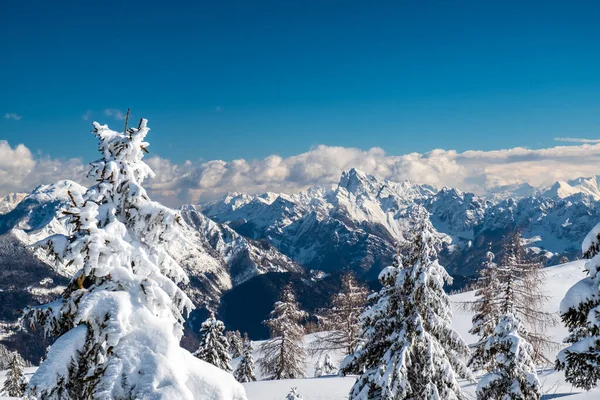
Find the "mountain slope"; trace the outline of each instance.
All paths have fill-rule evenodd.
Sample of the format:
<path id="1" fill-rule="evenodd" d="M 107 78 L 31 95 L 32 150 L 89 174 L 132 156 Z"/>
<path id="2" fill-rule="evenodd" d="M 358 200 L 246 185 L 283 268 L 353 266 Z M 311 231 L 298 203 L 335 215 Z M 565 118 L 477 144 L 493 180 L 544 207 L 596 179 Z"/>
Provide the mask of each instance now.
<path id="1" fill-rule="evenodd" d="M 39 241 L 54 234 L 68 235 L 70 228 L 63 212 L 70 202 L 69 191 L 85 191 L 84 187 L 74 182 L 63 180 L 51 185 L 42 185 L 20 201 L 12 210 L 0 217 L 0 300 L 3 307 L 0 313 L 0 338 L 8 339 L 15 331 L 19 310 L 30 304 L 45 302 L 59 293 L 75 271 L 67 265 L 57 264 L 52 256 L 34 245 Z M 215 223 L 191 206 L 183 208 L 181 212 L 184 221 L 182 238 L 171 243 L 168 250 L 183 267 L 190 278 L 186 291 L 197 307 L 216 307 L 223 293 L 235 286 L 257 275 L 269 272 L 302 271 L 302 267 L 280 253 L 267 242 L 246 239 L 228 227 Z M 45 347 L 35 350 L 38 358 Z M 20 339 L 12 343 L 13 348 L 19 346 Z"/>
<path id="2" fill-rule="evenodd" d="M 390 264 L 394 249 L 394 242 L 402 236 L 405 226 L 404 214 L 407 208 L 416 203 L 423 204 L 430 212 L 433 225 L 444 239 L 446 246 L 440 257 L 454 276 L 474 277 L 481 261 L 491 242 L 494 251 L 501 252 L 500 242 L 505 234 L 518 227 L 527 241 L 529 249 L 548 265 L 555 264 L 563 254 L 572 259 L 579 256 L 579 244 L 594 222 L 600 220 L 599 203 L 596 196 L 597 178 L 582 178 L 568 182 L 574 190 L 557 192 L 538 190 L 526 185 L 512 187 L 490 199 L 450 188 L 435 189 L 405 181 L 400 183 L 377 179 L 360 171 L 353 169 L 343 173 L 336 187 L 315 187 L 299 194 L 291 195 L 270 193 L 261 195 L 233 194 L 202 206 L 203 212 L 212 219 L 227 225 L 239 233 L 255 239 L 267 240 L 280 251 L 307 268 L 326 271 L 353 270 L 366 279 L 373 279 L 380 269 Z"/>

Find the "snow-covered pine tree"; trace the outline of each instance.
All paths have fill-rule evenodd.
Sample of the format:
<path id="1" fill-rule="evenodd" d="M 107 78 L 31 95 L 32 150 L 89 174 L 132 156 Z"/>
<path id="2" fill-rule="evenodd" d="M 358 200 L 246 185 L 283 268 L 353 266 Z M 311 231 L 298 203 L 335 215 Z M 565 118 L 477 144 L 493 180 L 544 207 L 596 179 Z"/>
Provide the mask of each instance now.
<path id="1" fill-rule="evenodd" d="M 513 314 L 525 327 L 527 337 L 525 339 L 532 345 L 534 361 L 538 364 L 545 364 L 551 361 L 545 356 L 549 351 L 554 350 L 557 345 L 545 333 L 550 326 L 554 326 L 558 321 L 554 314 L 543 311 L 544 304 L 548 301 L 548 297 L 543 291 L 543 286 L 545 275 L 541 263 L 534 261 L 527 255 L 526 250 L 522 243 L 521 233 L 517 230 L 505 238 L 503 262 L 496 269 L 496 277 L 501 288 L 498 293 L 502 292 L 505 297 L 502 301 L 508 301 Z M 510 290 L 505 290 L 506 286 Z"/>
<path id="2" fill-rule="evenodd" d="M 328 375 L 334 374 L 337 370 L 337 368 L 333 362 L 329 354 L 326 354 L 323 363 L 323 372 Z"/>
<path id="3" fill-rule="evenodd" d="M 374 366 L 383 356 L 392 343 L 389 336 L 383 333 L 388 331 L 395 319 L 388 316 L 390 310 L 397 310 L 400 306 L 401 296 L 395 285 L 396 279 L 401 268 L 401 246 L 399 245 L 391 268 L 385 268 L 378 277 L 382 287 L 378 292 L 373 293 L 367 297 L 367 305 L 365 311 L 361 314 L 359 322 L 360 328 L 354 352 L 346 357 L 342 362 L 340 369 L 340 375 L 360 375 L 366 370 L 368 365 Z"/>
<path id="4" fill-rule="evenodd" d="M 376 303 L 366 310 L 362 317 L 363 324 L 362 337 L 364 342 L 355 353 L 345 359 L 342 365 L 342 374 L 359 369 L 364 371 L 351 390 L 350 399 L 464 399 L 458 377 L 472 378 L 465 362 L 470 350 L 459 334 L 452 329 L 450 301 L 443 289 L 444 282 L 451 282 L 451 278 L 437 260 L 437 252 L 441 243 L 432 226 L 427 212 L 422 206 L 415 206 L 409 213 L 411 227 L 402 246 L 402 255 L 396 257 L 395 266 L 387 267 L 380 275 L 380 280 L 384 286 L 376 298 Z"/>
<path id="5" fill-rule="evenodd" d="M 321 377 L 323 374 L 324 367 L 320 357 L 319 357 L 317 361 L 314 366 L 314 377 Z"/>
<path id="6" fill-rule="evenodd" d="M 309 350 L 311 354 L 318 354 L 320 355 L 326 351 L 337 350 L 342 350 L 347 354 L 351 354 L 355 348 L 360 328 L 360 316 L 365 309 L 368 293 L 367 288 L 356 280 L 354 273 L 346 273 L 342 278 L 342 286 L 340 292 L 332 296 L 329 308 L 321 310 L 319 317 L 323 324 L 323 331 L 316 333 Z"/>
<path id="7" fill-rule="evenodd" d="M 26 384 L 24 373 L 24 364 L 22 359 L 19 354 L 15 352 L 12 356 L 7 373 L 6 372 L 2 393 L 7 396 L 20 398 L 24 395 Z"/>
<path id="8" fill-rule="evenodd" d="M 225 327 L 222 321 L 216 319 L 215 315 L 211 312 L 210 316 L 202 323 L 200 331 L 200 345 L 194 355 L 200 359 L 218 367 L 224 371 L 231 372 L 232 368 L 230 364 L 231 358 L 228 350 L 229 344 L 224 334 Z"/>
<path id="9" fill-rule="evenodd" d="M 142 119 L 136 129 L 127 129 L 123 132 L 112 131 L 105 125 L 94 123 L 94 132 L 99 141 L 100 159 L 92 163 L 88 176 L 97 183 L 83 194 L 71 192 L 72 205 L 66 212 L 73 228 L 69 237 L 58 235 L 51 236 L 42 243 L 56 258 L 59 265 L 70 264 L 79 269 L 57 301 L 25 310 L 23 323 L 42 326 L 46 334 L 58 337 L 48 352 L 47 357 L 30 380 L 27 391 L 28 396 L 45 399 L 90 398 L 126 399 L 152 397 L 156 399 L 197 399 L 204 379 L 211 381 L 213 394 L 223 393 L 236 398 L 244 398 L 241 387 L 214 383 L 227 377 L 207 368 L 187 370 L 182 361 L 194 358 L 178 344 L 183 333 L 184 315 L 194 307 L 188 297 L 177 285 L 187 283 L 187 275 L 166 249 L 169 242 L 176 239 L 184 240 L 180 227 L 181 218 L 178 213 L 150 200 L 142 185 L 145 178 L 154 174 L 142 160 L 148 145 L 144 140 L 149 130 L 146 119 Z M 194 377 L 194 388 L 189 388 L 181 373 L 186 373 Z"/>
<path id="10" fill-rule="evenodd" d="M 585 265 L 587 276 L 569 289 L 560 305 L 561 319 L 569 331 L 569 335 L 564 341 L 571 344 L 557 355 L 556 368 L 565 372 L 566 381 L 579 388 L 589 390 L 597 386 L 600 376 L 600 314 L 599 310 L 600 304 L 600 222 L 591 230 L 585 238 L 582 245 L 582 253 L 588 260 Z"/>
<path id="11" fill-rule="evenodd" d="M 143 386 L 127 381 L 131 376 L 140 375 L 151 381 L 154 377 L 152 371 L 138 364 L 143 360 L 148 366 L 159 359 L 151 356 L 159 344 L 153 342 L 149 333 L 163 333 L 165 343 L 178 343 L 182 333 L 183 313 L 193 308 L 191 302 L 176 283 L 186 281 L 187 277 L 181 268 L 164 249 L 164 243 L 178 235 L 179 215 L 149 199 L 140 183 L 153 172 L 142 160 L 147 144 L 144 139 L 148 131 L 146 121 L 142 119 L 138 128 L 120 134 L 94 122 L 94 128 L 102 158 L 94 162 L 88 176 L 98 181 L 84 194 L 70 193 L 72 204 L 67 212 L 74 228 L 70 238 L 56 235 L 45 240 L 43 244 L 62 262 L 73 264 L 80 268 L 58 301 L 44 306 L 27 309 L 26 314 L 32 324 L 38 323 L 44 327 L 46 333 L 60 337 L 52 347 L 46 359 L 31 380 L 31 394 L 43 397 L 67 397 L 76 393 L 76 397 L 121 396 Z M 68 358 L 60 361 L 66 368 L 56 369 L 57 358 L 64 354 L 65 347 L 71 350 Z M 138 357 L 128 355 L 135 348 Z"/>
<path id="12" fill-rule="evenodd" d="M 13 352 L 9 351 L 7 347 L 2 344 L 0 344 L 0 370 L 7 370 L 13 357 Z"/>
<path id="13" fill-rule="evenodd" d="M 254 370 L 254 366 L 253 347 L 252 342 L 245 332 L 243 340 L 243 346 L 242 357 L 239 363 L 234 372 L 234 376 L 239 383 L 256 381 L 256 378 Z"/>
<path id="14" fill-rule="evenodd" d="M 299 322 L 306 317 L 306 313 L 299 308 L 291 284 L 283 288 L 279 301 L 275 303 L 268 320 L 263 323 L 269 328 L 271 339 L 261 345 L 262 356 L 258 362 L 263 375 L 269 379 L 291 379 L 304 377 L 305 363 L 306 354 L 303 345 L 303 329 Z"/>
<path id="15" fill-rule="evenodd" d="M 491 251 L 487 251 L 486 258 L 483 267 L 480 271 L 474 301 L 466 304 L 467 308 L 475 313 L 472 319 L 473 326 L 468 332 L 480 338 L 478 342 L 471 346 L 472 351 L 470 360 L 468 364 L 470 368 L 477 370 L 484 370 L 488 371 L 492 368 L 493 360 L 486 356 L 485 349 L 489 339 L 494 332 L 497 324 L 501 315 L 500 306 L 501 296 L 497 273 L 497 266 L 494 261 L 495 256 Z"/>
<path id="16" fill-rule="evenodd" d="M 297 388 L 295 387 L 293 387 L 287 395 L 285 400 L 303 400 L 302 396 L 297 392 Z"/>
<path id="17" fill-rule="evenodd" d="M 478 400 L 539 400 L 541 396 L 540 385 L 537 376 L 535 363 L 532 357 L 533 347 L 525 340 L 523 335 L 524 331 L 521 322 L 509 312 L 501 317 L 493 333 L 487 340 L 484 350 L 483 357 L 495 360 L 493 369 L 479 381 L 476 393 Z"/>
<path id="18" fill-rule="evenodd" d="M 226 336 L 229 346 L 228 350 L 232 358 L 236 358 L 242 355 L 243 347 L 244 343 L 242 339 L 241 335 L 239 331 L 227 331 Z"/>

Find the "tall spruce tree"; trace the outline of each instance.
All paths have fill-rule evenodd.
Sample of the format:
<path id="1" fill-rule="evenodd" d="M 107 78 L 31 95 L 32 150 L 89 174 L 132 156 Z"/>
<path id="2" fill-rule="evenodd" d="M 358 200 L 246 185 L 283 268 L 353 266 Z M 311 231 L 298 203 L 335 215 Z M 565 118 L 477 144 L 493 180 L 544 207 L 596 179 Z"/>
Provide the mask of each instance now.
<path id="1" fill-rule="evenodd" d="M 243 346 L 242 357 L 239 363 L 234 372 L 234 376 L 238 382 L 242 383 L 256 381 L 256 378 L 254 370 L 254 365 L 253 348 L 252 341 L 248 338 L 247 334 L 244 334 L 243 342 Z"/>
<path id="2" fill-rule="evenodd" d="M 526 332 L 526 340 L 532 345 L 534 361 L 539 364 L 546 364 L 550 362 L 546 355 L 549 351 L 553 350 L 558 346 L 545 334 L 547 328 L 556 324 L 558 320 L 554 314 L 543 311 L 544 304 L 548 301 L 548 297 L 543 290 L 545 275 L 541 263 L 533 260 L 529 257 L 523 244 L 520 232 L 517 230 L 505 238 L 503 262 L 496 269 L 496 276 L 501 289 L 495 293 L 502 293 L 504 298 L 499 300 L 509 305 L 512 314 L 524 325 Z"/>
<path id="3" fill-rule="evenodd" d="M 526 333 L 521 323 L 510 311 L 500 318 L 492 335 L 488 338 L 484 350 L 483 358 L 494 360 L 492 370 L 480 380 L 476 393 L 478 400 L 539 400 L 541 396 L 540 385 L 537 376 L 536 368 L 533 358 L 533 348 L 525 338 Z"/>
<path id="4" fill-rule="evenodd" d="M 24 395 L 26 384 L 24 373 L 24 364 L 23 360 L 17 352 L 12 354 L 11 360 L 8 366 L 8 370 L 6 374 L 2 392 L 7 396 L 20 398 Z"/>
<path id="5" fill-rule="evenodd" d="M 228 348 L 231 358 L 236 358 L 242 355 L 244 342 L 241 335 L 239 331 L 226 331 L 226 337 L 228 342 L 229 348 Z"/>
<path id="6" fill-rule="evenodd" d="M 171 356 L 182 350 L 178 345 L 183 333 L 184 316 L 194 306 L 177 284 L 187 282 L 187 275 L 166 249 L 166 243 L 180 236 L 180 217 L 178 213 L 150 200 L 142 185 L 145 178 L 154 174 L 142 160 L 148 145 L 144 140 L 148 132 L 147 121 L 143 118 L 137 127 L 120 132 L 112 131 L 105 125 L 94 123 L 94 132 L 99 141 L 100 159 L 92 163 L 88 176 L 97 183 L 83 194 L 70 192 L 72 204 L 66 212 L 74 229 L 69 237 L 54 235 L 42 242 L 61 263 L 74 265 L 78 270 L 58 301 L 25 310 L 25 321 L 42 326 L 46 334 L 58 337 L 43 362 L 30 381 L 28 395 L 46 399 L 142 398 L 151 393 L 154 398 L 190 398 L 190 390 L 178 376 L 181 369 L 180 358 Z"/>
<path id="7" fill-rule="evenodd" d="M 229 344 L 224 334 L 225 327 L 222 321 L 216 319 L 215 315 L 211 312 L 210 316 L 202 323 L 200 331 L 200 345 L 194 355 L 200 359 L 209 363 L 227 372 L 231 372 L 232 368 L 230 364 L 231 358 L 228 350 Z"/>
<path id="8" fill-rule="evenodd" d="M 465 362 L 469 352 L 468 347 L 458 333 L 452 329 L 450 301 L 443 289 L 444 282 L 451 282 L 451 278 L 437 260 L 437 253 L 441 243 L 432 226 L 427 211 L 420 206 L 414 206 L 409 215 L 411 228 L 394 265 L 385 269 L 379 276 L 383 287 L 375 298 L 376 302 L 363 314 L 362 344 L 355 353 L 345 359 L 342 365 L 342 373 L 358 370 L 364 371 L 351 390 L 350 399 L 465 399 L 458 381 L 459 377 L 472 378 Z"/>
<path id="9" fill-rule="evenodd" d="M 582 253 L 588 260 L 585 265 L 587 276 L 569 289 L 561 303 L 560 307 L 561 319 L 569 331 L 569 335 L 564 341 L 570 345 L 559 353 L 556 362 L 556 369 L 564 370 L 566 381 L 579 388 L 589 390 L 597 386 L 600 376 L 600 246 L 600 222 L 591 230 L 585 238 L 582 245 Z"/>
<path id="10" fill-rule="evenodd" d="M 485 370 L 489 371 L 492 367 L 492 360 L 486 355 L 485 350 L 488 340 L 494 332 L 497 324 L 501 315 L 500 306 L 501 297 L 497 271 L 497 266 L 494 261 L 495 255 L 489 250 L 486 255 L 486 259 L 480 272 L 477 282 L 477 289 L 475 293 L 475 301 L 467 304 L 467 308 L 474 312 L 472 319 L 473 326 L 468 332 L 480 338 L 478 342 L 471 346 L 472 352 L 471 357 L 468 364 L 470 368 L 477 370 Z"/>
<path id="11" fill-rule="evenodd" d="M 270 379 L 288 379 L 301 378 L 305 376 L 305 360 L 306 356 L 303 344 L 304 331 L 300 323 L 302 319 L 306 317 L 306 313 L 300 309 L 291 286 L 287 285 L 282 291 L 279 301 L 275 303 L 268 320 L 263 323 L 269 328 L 271 339 L 261 345 L 262 356 L 258 362 L 263 375 Z"/>
<path id="12" fill-rule="evenodd" d="M 320 311 L 319 316 L 322 322 L 324 330 L 315 334 L 309 350 L 311 354 L 321 354 L 327 351 L 338 350 L 342 350 L 347 354 L 351 354 L 356 346 L 360 329 L 360 316 L 364 311 L 366 304 L 368 292 L 364 285 L 358 282 L 353 273 L 346 273 L 342 278 L 342 286 L 340 292 L 332 296 L 330 303 L 330 307 Z"/>

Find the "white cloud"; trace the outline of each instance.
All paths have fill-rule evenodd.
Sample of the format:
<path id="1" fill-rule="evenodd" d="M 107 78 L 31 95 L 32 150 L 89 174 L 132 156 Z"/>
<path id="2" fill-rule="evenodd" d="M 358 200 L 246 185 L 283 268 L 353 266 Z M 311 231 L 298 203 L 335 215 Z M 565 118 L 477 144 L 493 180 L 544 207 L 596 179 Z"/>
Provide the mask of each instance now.
<path id="1" fill-rule="evenodd" d="M 71 179 L 81 182 L 85 182 L 85 167 L 80 159 L 52 159 L 45 156 L 35 157 L 29 149 L 25 145 L 20 144 L 12 148 L 7 141 L 0 140 L 0 197 L 12 192 L 28 192 L 40 184 L 45 183 L 53 183 L 61 179 Z"/>
<path id="2" fill-rule="evenodd" d="M 214 109 L 218 112 L 222 111 L 222 107 L 220 106 L 218 106 Z"/>
<path id="3" fill-rule="evenodd" d="M 116 109 L 105 109 L 104 112 L 105 115 L 111 117 L 112 117 L 117 120 L 125 120 L 126 116 L 126 114 Z"/>
<path id="4" fill-rule="evenodd" d="M 583 144 L 578 146 L 563 146 L 534 150 L 520 147 L 493 151 L 468 151 L 460 153 L 453 150 L 437 149 L 424 154 L 414 153 L 399 156 L 387 155 L 381 147 L 364 150 L 344 147 L 318 146 L 305 153 L 286 158 L 275 155 L 259 160 L 248 160 L 240 159 L 231 161 L 215 160 L 204 162 L 188 162 L 178 165 L 161 158 L 153 157 L 148 161 L 158 175 L 150 182 L 149 187 L 154 195 L 178 202 L 193 202 L 215 198 L 229 191 L 252 192 L 274 191 L 279 192 L 297 192 L 315 184 L 334 184 L 338 182 L 341 172 L 354 167 L 379 177 L 399 181 L 407 179 L 416 183 L 425 183 L 438 187 L 449 186 L 481 194 L 497 186 L 527 182 L 534 186 L 547 186 L 558 180 L 600 174 L 600 168 L 597 161 L 600 156 L 600 145 Z"/>
<path id="5" fill-rule="evenodd" d="M 562 142 L 577 143 L 600 143 L 600 139 L 577 138 L 570 137 L 558 137 L 553 139 L 556 141 Z"/>
<path id="6" fill-rule="evenodd" d="M 87 111 L 83 114 L 81 118 L 83 119 L 81 120 L 88 121 L 91 117 L 92 113 L 93 112 L 89 110 Z"/>
<path id="7" fill-rule="evenodd" d="M 579 145 L 554 147 L 542 149 L 515 148 L 490 151 L 477 151 L 473 150 L 462 152 L 438 149 L 422 154 L 388 155 L 382 148 L 362 149 L 319 145 L 306 152 L 286 158 L 276 155 L 254 160 L 237 159 L 230 161 L 217 160 L 177 163 L 155 156 L 147 158 L 147 162 L 157 175 L 145 185 L 153 198 L 171 206 L 217 198 L 226 192 L 296 192 L 316 184 L 334 184 L 338 182 L 342 171 L 355 167 L 378 177 L 399 181 L 407 179 L 413 182 L 430 184 L 437 187 L 448 186 L 481 194 L 494 187 L 511 184 L 528 183 L 534 186 L 547 186 L 557 181 L 600 174 L 600 144 L 583 143 Z M 17 191 L 29 191 L 39 184 L 55 182 L 60 179 L 72 179 L 84 184 L 87 167 L 81 159 L 54 159 L 43 156 L 34 156 L 25 145 L 12 147 L 5 141 L 0 141 L 0 196 Z"/>
<path id="8" fill-rule="evenodd" d="M 4 118 L 6 119 L 13 120 L 17 120 L 17 121 L 22 119 L 22 116 L 21 116 L 16 113 L 5 113 Z"/>

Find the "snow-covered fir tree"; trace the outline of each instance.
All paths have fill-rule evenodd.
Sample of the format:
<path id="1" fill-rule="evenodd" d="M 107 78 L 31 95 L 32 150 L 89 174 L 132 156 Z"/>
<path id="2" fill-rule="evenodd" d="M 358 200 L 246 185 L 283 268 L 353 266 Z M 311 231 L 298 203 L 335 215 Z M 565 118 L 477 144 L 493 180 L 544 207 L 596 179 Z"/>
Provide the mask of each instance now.
<path id="1" fill-rule="evenodd" d="M 2 344 L 0 344 L 0 370 L 7 370 L 13 357 L 13 352 L 10 351 L 7 347 Z"/>
<path id="2" fill-rule="evenodd" d="M 317 361 L 314 366 L 314 377 L 321 377 L 323 374 L 324 367 L 320 357 L 319 357 Z"/>
<path id="3" fill-rule="evenodd" d="M 541 396 L 540 385 L 537 376 L 535 363 L 532 357 L 533 347 L 526 340 L 522 334 L 523 330 L 522 323 L 509 312 L 500 318 L 493 333 L 487 340 L 484 350 L 483 357 L 495 360 L 493 369 L 479 381 L 476 393 L 478 400 L 539 400 Z"/>
<path id="4" fill-rule="evenodd" d="M 287 395 L 285 400 L 303 400 L 302 396 L 297 392 L 297 388 L 295 387 L 293 387 Z"/>
<path id="5" fill-rule="evenodd" d="M 484 370 L 489 371 L 492 367 L 492 360 L 486 355 L 485 350 L 489 338 L 491 337 L 495 330 L 501 314 L 500 308 L 501 296 L 497 272 L 497 266 L 494 260 L 495 256 L 491 251 L 487 251 L 486 258 L 483 267 L 480 271 L 477 283 L 478 288 L 475 293 L 475 300 L 467 304 L 467 308 L 474 312 L 472 319 L 473 326 L 468 332 L 480 338 L 478 342 L 471 346 L 472 352 L 469 362 L 469 367 L 476 370 Z"/>
<path id="6" fill-rule="evenodd" d="M 19 354 L 15 352 L 12 356 L 6 373 L 2 391 L 3 394 L 10 397 L 16 397 L 21 398 L 24 394 L 26 386 L 26 382 L 24 374 L 24 364 L 22 359 Z"/>
<path id="7" fill-rule="evenodd" d="M 232 368 L 230 364 L 231 358 L 228 350 L 229 344 L 224 334 L 225 327 L 222 321 L 216 319 L 214 313 L 211 313 L 209 317 L 202 323 L 200 331 L 200 345 L 194 355 L 202 360 L 207 362 L 227 372 L 231 372 Z"/>
<path id="8" fill-rule="evenodd" d="M 323 363 L 323 372 L 328 375 L 334 374 L 337 370 L 337 368 L 333 362 L 329 354 L 326 354 Z"/>
<path id="9" fill-rule="evenodd" d="M 556 369 L 564 370 L 566 381 L 579 388 L 589 390 L 597 386 L 600 376 L 600 314 L 599 310 L 600 304 L 600 222 L 591 230 L 585 238 L 582 245 L 582 253 L 588 260 L 585 265 L 587 276 L 569 289 L 561 303 L 560 308 L 561 319 L 569 331 L 569 336 L 564 340 L 570 345 L 559 353 L 556 362 Z"/>
<path id="10" fill-rule="evenodd" d="M 75 266 L 78 270 L 58 301 L 26 309 L 24 323 L 42 326 L 46 334 L 58 337 L 29 383 L 28 394 L 34 397 L 47 399 L 142 398 L 151 393 L 154 398 L 190 398 L 191 394 L 184 380 L 180 379 L 181 363 L 179 341 L 183 334 L 184 317 L 194 306 L 177 284 L 187 282 L 187 275 L 166 249 L 168 242 L 181 237 L 179 213 L 150 200 L 142 185 L 145 178 L 153 176 L 153 171 L 141 160 L 149 145 L 144 141 L 148 132 L 147 121 L 142 119 L 137 127 L 120 132 L 112 131 L 105 125 L 94 123 L 94 132 L 99 141 L 100 159 L 92 163 L 88 176 L 97 183 L 83 194 L 70 192 L 72 204 L 65 214 L 69 217 L 73 229 L 70 237 L 53 235 L 42 243 L 56 258 L 58 262 Z"/>
<path id="11" fill-rule="evenodd" d="M 242 355 L 243 347 L 244 343 L 241 335 L 239 331 L 227 331 L 226 336 L 229 346 L 228 350 L 232 358 L 236 358 Z"/>
<path id="12" fill-rule="evenodd" d="M 363 326 L 362 335 L 363 342 L 352 355 L 347 357 L 342 364 L 342 373 L 358 370 L 363 372 L 351 390 L 350 399 L 465 399 L 458 381 L 459 377 L 472 378 L 465 361 L 469 353 L 468 347 L 458 333 L 452 329 L 451 322 L 452 316 L 449 297 L 443 290 L 444 282 L 451 282 L 451 278 L 438 262 L 437 253 L 441 243 L 432 226 L 427 212 L 422 206 L 416 206 L 409 211 L 410 229 L 393 266 L 385 268 L 380 275 L 380 280 L 384 288 L 372 299 L 376 302 L 362 315 Z"/>
<path id="13" fill-rule="evenodd" d="M 253 346 L 252 341 L 248 338 L 247 334 L 244 334 L 243 342 L 243 346 L 242 357 L 234 372 L 234 376 L 239 383 L 256 381 L 256 375 L 255 377 L 254 367 Z"/>
<path id="14" fill-rule="evenodd" d="M 323 331 L 316 333 L 309 350 L 311 354 L 321 354 L 327 351 L 336 350 L 343 350 L 346 354 L 350 354 L 354 351 L 360 329 L 360 316 L 365 309 L 368 293 L 367 289 L 355 279 L 354 273 L 346 273 L 342 278 L 342 284 L 340 292 L 332 296 L 330 303 L 330 307 L 319 312 L 319 318 L 323 327 Z"/>
<path id="15" fill-rule="evenodd" d="M 538 364 L 546 364 L 551 361 L 545 355 L 557 346 L 546 333 L 547 329 L 557 323 L 556 315 L 543 310 L 544 304 L 549 300 L 543 289 L 545 274 L 540 263 L 531 259 L 527 254 L 519 231 L 515 231 L 505 239 L 504 250 L 504 256 L 501 264 L 496 267 L 496 278 L 500 289 L 495 293 L 502 293 L 504 298 L 500 301 L 510 303 L 510 309 L 514 316 L 524 325 L 526 333 L 526 340 L 532 345 L 534 361 Z"/>
<path id="16" fill-rule="evenodd" d="M 282 291 L 279 301 L 274 304 L 274 309 L 270 312 L 269 319 L 263 322 L 269 328 L 271 338 L 260 346 L 262 355 L 258 362 L 263 375 L 269 379 L 291 379 L 304 377 L 305 361 L 306 356 L 303 344 L 303 329 L 299 322 L 306 317 L 306 313 L 300 309 L 291 286 L 287 285 Z"/>

